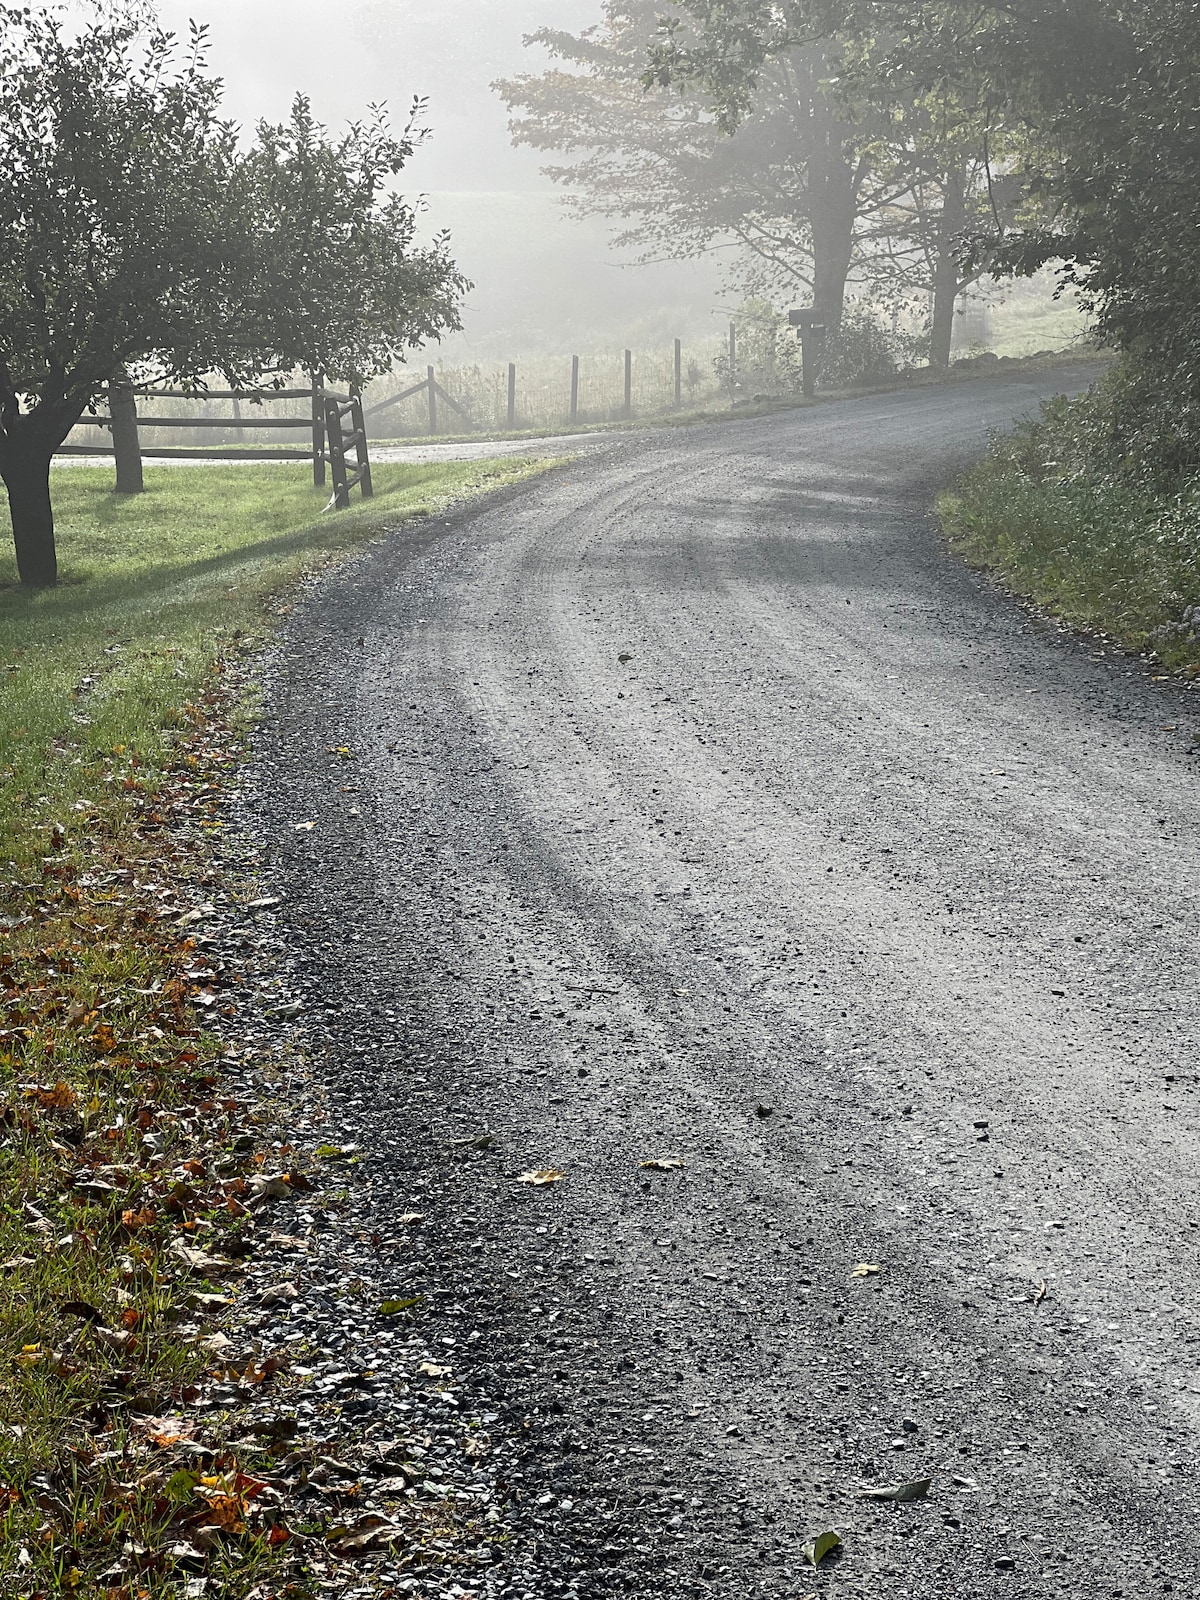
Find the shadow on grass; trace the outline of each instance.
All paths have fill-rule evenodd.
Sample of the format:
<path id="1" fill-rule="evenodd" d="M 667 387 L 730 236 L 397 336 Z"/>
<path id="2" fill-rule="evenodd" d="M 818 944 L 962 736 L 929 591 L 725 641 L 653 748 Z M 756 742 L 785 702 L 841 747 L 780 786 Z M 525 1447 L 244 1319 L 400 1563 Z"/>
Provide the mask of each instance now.
<path id="1" fill-rule="evenodd" d="M 432 499 L 446 476 L 435 468 L 414 474 L 373 500 L 346 512 L 310 515 L 300 526 L 196 556 L 168 556 L 156 563 L 119 565 L 115 570 L 83 548 L 74 558 L 70 539 L 64 539 L 64 560 L 57 588 L 30 592 L 20 588 L 13 567 L 0 582 L 0 623 L 18 626 L 33 621 L 77 623 L 91 614 L 154 605 L 178 590 L 180 603 L 195 603 L 196 593 L 224 576 L 227 581 L 271 567 L 276 581 L 280 566 L 307 556 L 337 553 L 377 537 L 387 526 L 418 521 L 430 513 Z M 88 513 L 100 527 L 119 535 L 124 528 L 119 515 L 129 504 L 107 494 L 89 506 Z"/>

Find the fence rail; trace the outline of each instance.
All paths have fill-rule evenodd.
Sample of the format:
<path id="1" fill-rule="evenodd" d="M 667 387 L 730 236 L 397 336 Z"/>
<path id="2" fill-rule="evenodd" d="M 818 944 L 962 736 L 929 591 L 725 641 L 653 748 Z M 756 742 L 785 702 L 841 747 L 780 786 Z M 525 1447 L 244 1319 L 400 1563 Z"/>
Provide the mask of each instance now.
<path id="1" fill-rule="evenodd" d="M 116 460 L 118 492 L 137 492 L 142 487 L 142 456 L 168 460 L 277 461 L 311 460 L 315 487 L 325 485 L 327 466 L 333 471 L 335 506 L 348 508 L 350 491 L 357 486 L 363 498 L 373 497 L 367 435 L 360 392 L 345 394 L 326 388 L 320 375 L 314 375 L 310 388 L 270 390 L 171 390 L 149 386 L 134 387 L 119 373 L 109 385 L 109 416 L 83 417 L 77 425 L 111 431 L 113 445 L 63 444 L 56 453 L 65 456 L 111 455 Z M 188 448 L 143 445 L 138 429 L 205 430 L 235 430 L 240 438 L 248 427 L 269 430 L 304 430 L 311 435 L 307 451 L 223 446 Z M 138 415 L 137 398 L 154 400 L 231 401 L 234 415 L 218 417 Z M 271 401 L 304 401 L 311 401 L 310 415 L 297 417 L 245 416 L 240 408 L 245 401 L 258 408 Z M 347 471 L 346 451 L 355 452 L 355 471 Z M 349 435 L 341 426 L 347 414 L 353 418 Z"/>
<path id="2" fill-rule="evenodd" d="M 315 485 L 324 486 L 337 444 L 330 431 L 332 408 L 337 408 L 346 483 L 343 491 L 340 468 L 334 475 L 334 498 L 371 482 L 358 465 L 359 432 L 366 451 L 368 438 L 436 436 L 444 431 L 513 433 L 538 427 L 579 426 L 681 411 L 686 403 L 709 405 L 725 394 L 731 404 L 744 375 L 738 325 L 693 345 L 685 368 L 685 345 L 679 337 L 657 349 L 548 359 L 532 358 L 521 368 L 515 361 L 495 369 L 426 367 L 424 375 L 377 399 L 328 389 L 318 375 L 308 387 L 233 389 L 186 389 L 111 383 L 108 416 L 82 417 L 79 428 L 114 432 L 112 444 L 63 444 L 58 453 L 64 456 L 116 456 L 119 469 L 131 456 L 172 460 L 311 461 Z M 212 445 L 146 444 L 137 430 L 159 429 L 194 435 L 226 429 L 230 437 Z M 163 414 L 162 402 L 231 403 L 233 415 Z M 310 433 L 308 448 L 273 448 L 259 433 Z M 308 403 L 302 414 L 266 415 L 267 408 L 276 402 Z M 356 400 L 361 414 L 347 433 L 343 426 Z M 386 434 L 380 425 L 383 418 L 395 418 L 395 431 Z M 151 408 L 152 414 L 138 415 L 138 402 Z"/>

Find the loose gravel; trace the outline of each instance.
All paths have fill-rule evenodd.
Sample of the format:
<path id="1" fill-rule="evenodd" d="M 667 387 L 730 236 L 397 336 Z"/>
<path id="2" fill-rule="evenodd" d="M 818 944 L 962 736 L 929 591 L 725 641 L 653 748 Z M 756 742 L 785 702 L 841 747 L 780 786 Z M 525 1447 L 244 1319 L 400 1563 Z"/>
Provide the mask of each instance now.
<path id="1" fill-rule="evenodd" d="M 423 1595 L 640 1596 L 1078 1597 L 1197 1593 L 1196 1132 L 1196 701 L 1188 691 L 1029 615 L 947 556 L 927 515 L 930 494 L 998 428 L 1065 381 L 1057 374 L 911 394 L 618 442 L 509 496 L 395 537 L 310 591 L 275 665 L 245 811 L 278 912 L 281 955 L 328 1111 L 322 1137 L 360 1149 L 347 1198 L 363 1250 L 341 1231 L 288 1318 L 340 1330 L 331 1361 L 358 1353 L 383 1375 L 363 1396 L 385 1434 L 414 1406 L 457 1495 L 496 1519 L 456 1581 L 431 1567 L 396 1575 Z M 417 1354 L 455 1374 L 451 1400 L 430 1402 L 412 1369 Z M 393 1340 L 370 1307 L 380 1295 L 417 1302 Z M 888 1503 L 863 1492 L 929 1478 L 927 1498 Z M 844 1543 L 813 1572 L 803 1544 L 826 1528 Z M 566 1173 L 543 1187 L 520 1181 L 536 1168 Z M 460 1458 L 466 1436 L 486 1439 L 486 1456 Z"/>

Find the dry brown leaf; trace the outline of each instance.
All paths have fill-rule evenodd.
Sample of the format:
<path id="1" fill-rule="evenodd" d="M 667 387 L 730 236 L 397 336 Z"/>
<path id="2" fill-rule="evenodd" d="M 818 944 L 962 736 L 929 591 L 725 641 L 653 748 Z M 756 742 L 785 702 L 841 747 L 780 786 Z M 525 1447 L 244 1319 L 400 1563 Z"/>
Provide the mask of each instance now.
<path id="1" fill-rule="evenodd" d="M 662 1158 L 653 1158 L 640 1163 L 640 1170 L 666 1172 L 681 1169 L 686 1165 L 683 1159 L 674 1157 L 664 1157 Z"/>
<path id="2" fill-rule="evenodd" d="M 538 1187 L 549 1186 L 565 1179 L 567 1175 L 564 1171 L 553 1168 L 531 1170 L 519 1176 L 518 1181 L 528 1186 Z"/>
<path id="3" fill-rule="evenodd" d="M 851 1276 L 857 1278 L 865 1278 L 879 1275 L 883 1269 L 880 1264 L 862 1262 L 856 1265 L 853 1270 Z"/>

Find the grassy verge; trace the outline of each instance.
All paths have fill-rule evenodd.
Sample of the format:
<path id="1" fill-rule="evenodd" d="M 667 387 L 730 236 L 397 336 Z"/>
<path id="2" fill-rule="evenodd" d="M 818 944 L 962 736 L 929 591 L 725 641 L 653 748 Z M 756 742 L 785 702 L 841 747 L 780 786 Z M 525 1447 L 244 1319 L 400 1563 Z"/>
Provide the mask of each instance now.
<path id="1" fill-rule="evenodd" d="M 13 1597 L 73 1595 L 138 1600 L 203 1592 L 237 1600 L 288 1555 L 292 1539 L 269 1490 L 273 1447 L 198 1446 L 186 1410 L 216 1378 L 211 1319 L 225 1307 L 263 1206 L 305 1184 L 286 1145 L 265 1150 L 260 1112 L 229 1093 L 220 1062 L 220 1030 L 237 982 L 205 948 L 203 899 L 216 879 L 209 836 L 219 828 L 223 777 L 238 758 L 247 715 L 243 690 L 230 688 L 230 661 L 254 650 L 271 630 L 287 587 L 305 571 L 358 548 L 384 526 L 536 472 L 539 463 L 509 461 L 378 468 L 374 504 L 328 517 L 302 468 L 150 469 L 144 497 L 117 500 L 108 469 L 63 469 L 55 477 L 63 584 L 32 597 L 16 589 L 10 556 L 0 560 L 0 1591 Z M 248 1389 L 277 1378 L 272 1362 L 259 1360 L 235 1376 Z"/>
<path id="2" fill-rule="evenodd" d="M 1167 478 L 1103 472 L 1089 463 L 1088 425 L 1094 402 L 1085 398 L 1052 402 L 1039 420 L 994 443 L 987 457 L 939 501 L 939 515 L 953 549 L 972 564 L 996 572 L 1009 586 L 1078 627 L 1103 633 L 1127 651 L 1151 652 L 1165 667 L 1192 677 L 1200 673 L 1200 545 L 1195 531 L 1200 519 L 1200 476 L 1184 474 Z"/>

